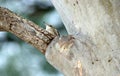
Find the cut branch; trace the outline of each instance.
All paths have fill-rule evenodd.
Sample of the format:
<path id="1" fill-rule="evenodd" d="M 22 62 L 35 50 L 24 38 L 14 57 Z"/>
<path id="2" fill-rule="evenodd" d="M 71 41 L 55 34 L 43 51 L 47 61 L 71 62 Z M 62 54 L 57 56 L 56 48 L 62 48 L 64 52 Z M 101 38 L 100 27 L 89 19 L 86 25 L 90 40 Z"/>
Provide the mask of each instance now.
<path id="1" fill-rule="evenodd" d="M 20 38 L 25 41 L 31 44 L 43 53 L 45 53 L 45 51 L 48 45 L 55 36 L 50 33 L 44 29 L 40 27 L 32 22 L 21 17 L 15 14 L 9 10 L 5 8 L 1 7 L 0 8 L 0 31 L 7 31 L 12 33 Z"/>
<path id="2" fill-rule="evenodd" d="M 120 76 L 120 0 L 51 0 L 51 1 L 55 7 L 61 17 L 64 24 L 69 34 L 74 35 L 71 37 L 68 36 L 60 38 L 55 38 L 52 42 L 48 47 L 46 53 L 46 58 L 49 63 L 58 69 L 66 76 Z"/>

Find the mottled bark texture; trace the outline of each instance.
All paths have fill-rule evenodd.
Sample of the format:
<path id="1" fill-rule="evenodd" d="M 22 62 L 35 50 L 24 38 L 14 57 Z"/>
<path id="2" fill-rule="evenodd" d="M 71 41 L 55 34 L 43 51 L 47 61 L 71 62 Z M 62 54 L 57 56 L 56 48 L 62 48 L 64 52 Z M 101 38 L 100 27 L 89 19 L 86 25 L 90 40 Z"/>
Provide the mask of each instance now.
<path id="1" fill-rule="evenodd" d="M 120 76 L 120 0 L 51 0 L 61 17 L 69 34 L 73 35 L 71 36 L 67 36 L 57 37 L 53 39 L 55 37 L 50 35 L 46 33 L 48 33 L 31 22 L 21 18 L 10 12 L 9 14 L 5 12 L 9 10 L 3 9 L 1 9 L 5 11 L 0 11 L 0 28 L 13 33 L 17 36 L 33 44 L 35 44 L 34 46 L 38 48 L 41 49 L 40 46 L 45 46 L 43 50 L 44 52 L 46 47 L 48 48 L 47 49 L 45 54 L 46 58 L 50 64 L 51 64 L 59 70 L 66 76 Z M 50 43 L 48 47 L 47 47 L 47 43 Z M 52 39 L 52 42 L 48 41 Z M 20 30 L 18 29 L 23 28 Z"/>
<path id="2" fill-rule="evenodd" d="M 46 49 L 48 45 L 55 36 L 49 33 L 49 32 L 42 28 L 30 21 L 21 17 L 17 15 L 11 11 L 5 8 L 1 7 L 0 8 L 0 31 L 7 31 L 15 35 L 21 39 L 31 44 L 38 49 L 43 53 L 45 53 Z"/>
<path id="3" fill-rule="evenodd" d="M 62 36 L 64 37 L 54 39 L 52 43 L 48 46 L 46 53 L 46 57 L 49 63 L 50 63 L 55 67 L 61 71 L 65 76 L 120 76 L 120 0 L 51 0 L 51 1 L 55 7 L 62 19 L 69 34 L 73 35 L 71 36 Z"/>

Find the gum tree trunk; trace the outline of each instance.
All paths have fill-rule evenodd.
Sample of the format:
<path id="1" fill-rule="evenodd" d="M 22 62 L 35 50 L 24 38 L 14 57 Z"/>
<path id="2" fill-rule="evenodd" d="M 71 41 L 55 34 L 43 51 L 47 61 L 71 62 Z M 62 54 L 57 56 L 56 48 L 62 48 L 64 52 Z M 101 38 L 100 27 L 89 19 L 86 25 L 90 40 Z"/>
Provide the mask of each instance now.
<path id="1" fill-rule="evenodd" d="M 66 36 L 61 36 L 61 37 L 52 35 L 51 33 L 44 29 L 43 29 L 32 22 L 21 17 L 15 14 L 11 11 L 5 8 L 0 7 L 0 31 L 7 31 L 12 33 L 27 42 L 31 44 L 35 47 L 39 49 L 44 54 L 45 54 L 46 58 L 50 64 L 51 64 L 59 70 L 66 76 L 120 76 L 120 0 L 51 0 L 61 17 L 64 23 L 67 30 L 70 35 Z"/>
<path id="2" fill-rule="evenodd" d="M 73 35 L 71 36 L 56 37 L 48 47 L 45 55 L 49 63 L 50 63 L 55 67 L 61 71 L 65 76 L 120 76 L 120 0 L 51 0 L 51 1 L 60 15 L 62 19 L 69 34 Z"/>

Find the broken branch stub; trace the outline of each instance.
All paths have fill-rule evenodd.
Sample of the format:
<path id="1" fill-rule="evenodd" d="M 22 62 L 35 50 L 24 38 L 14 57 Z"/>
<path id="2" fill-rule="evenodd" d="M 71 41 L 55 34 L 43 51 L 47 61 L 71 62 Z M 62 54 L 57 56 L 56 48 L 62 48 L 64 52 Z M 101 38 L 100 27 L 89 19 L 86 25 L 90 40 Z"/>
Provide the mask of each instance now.
<path id="1" fill-rule="evenodd" d="M 48 62 L 55 67 L 60 71 L 66 76 L 119 76 L 120 74 L 120 67 L 119 53 L 117 54 L 113 51 L 108 51 L 108 53 L 100 53 L 96 50 L 99 50 L 99 47 L 96 47 L 96 45 L 94 45 L 92 41 L 87 38 L 83 36 L 79 37 L 75 36 L 64 36 L 60 37 L 57 37 L 51 42 L 46 51 L 46 53 L 45 55 Z"/>
<path id="2" fill-rule="evenodd" d="M 51 62 L 52 65 L 55 66 L 67 76 L 77 76 L 73 74 L 75 74 L 74 67 L 75 63 L 82 66 L 82 76 L 120 76 L 120 0 L 51 0 L 51 1 L 55 7 L 61 17 L 62 20 L 69 34 L 74 35 L 78 34 L 78 35 L 77 40 L 75 36 L 75 38 L 73 46 L 67 50 L 68 54 L 67 54 L 68 56 L 71 52 L 72 51 L 74 56 L 72 60 L 71 61 L 67 59 L 67 56 L 63 56 L 65 55 L 59 51 L 62 51 L 57 48 L 47 50 L 48 53 L 47 54 L 48 61 Z M 57 42 L 52 45 L 51 46 L 51 47 L 55 47 L 55 45 L 61 45 L 57 44 L 59 40 L 59 37 Z M 83 38 L 83 36 L 79 35 L 81 33 L 86 36 L 86 37 Z M 88 41 L 84 41 L 85 38 L 86 40 Z M 79 71 L 80 70 L 76 71 L 79 72 Z M 55 59 L 50 59 L 53 58 Z M 70 66 L 69 68 L 67 67 Z M 87 37 L 88 37 L 87 39 L 86 38 Z M 50 56 L 49 54 L 50 52 Z"/>

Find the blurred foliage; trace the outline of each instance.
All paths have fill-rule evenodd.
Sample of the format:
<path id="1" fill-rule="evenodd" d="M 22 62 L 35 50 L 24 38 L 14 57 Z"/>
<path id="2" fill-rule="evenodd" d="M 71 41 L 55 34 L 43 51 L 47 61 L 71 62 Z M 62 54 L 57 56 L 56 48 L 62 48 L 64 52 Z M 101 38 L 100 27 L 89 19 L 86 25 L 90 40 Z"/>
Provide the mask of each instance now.
<path id="1" fill-rule="evenodd" d="M 40 51 L 39 51 L 32 46 L 28 44 L 27 44 L 23 41 L 14 35 L 10 33 L 3 32 L 1 33 L 0 31 L 0 76 L 64 76 L 61 74 L 53 67 L 47 62 L 44 56 L 44 55 L 41 54 Z M 58 14 L 55 10 L 53 6 L 50 2 L 49 0 L 0 0 L 0 6 L 5 7 L 28 19 L 32 21 L 42 27 L 45 28 L 44 23 L 45 22 L 52 25 L 56 28 L 57 28 L 61 35 L 67 35 L 67 33 L 65 27 L 64 27 L 62 22 Z"/>

